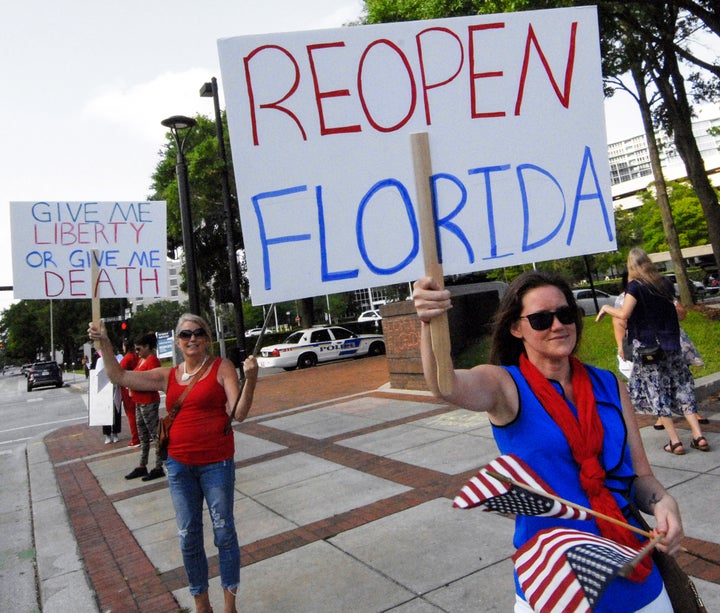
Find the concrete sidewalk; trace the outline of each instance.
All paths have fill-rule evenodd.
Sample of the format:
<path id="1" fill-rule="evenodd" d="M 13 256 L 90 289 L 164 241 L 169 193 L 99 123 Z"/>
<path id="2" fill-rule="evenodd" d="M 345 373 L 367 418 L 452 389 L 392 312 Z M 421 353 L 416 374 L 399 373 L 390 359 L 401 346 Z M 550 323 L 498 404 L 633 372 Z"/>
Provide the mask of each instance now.
<path id="1" fill-rule="evenodd" d="M 336 385 L 341 369 L 355 383 L 374 358 L 262 378 L 257 398 L 286 397 L 293 388 L 291 404 L 278 411 L 263 410 L 236 428 L 236 518 L 242 549 L 242 581 L 238 602 L 241 610 L 252 612 L 299 612 L 378 611 L 410 612 L 513 611 L 512 520 L 496 514 L 452 509 L 450 500 L 476 469 L 498 455 L 486 416 L 449 406 L 423 393 L 400 393 L 381 386 L 358 392 L 306 403 L 302 388 L 309 396 L 331 376 Z M 184 575 L 166 479 L 149 482 L 123 479 L 136 464 L 138 451 L 127 447 L 127 440 L 104 446 L 100 429 L 71 425 L 27 445 L 27 475 L 42 609 L 45 613 L 99 611 L 160 613 L 193 608 Z M 681 430 L 688 454 L 678 457 L 662 452 L 666 434 L 653 430 L 651 419 L 641 418 L 643 439 L 656 475 L 678 499 L 683 513 L 688 549 L 702 557 L 683 554 L 679 560 L 695 580 L 709 611 L 720 611 L 720 504 L 720 402 L 712 395 L 716 381 L 708 381 L 699 396 L 706 397 L 701 410 L 712 420 L 704 429 L 714 451 L 704 454 L 689 448 L 690 432 Z M 223 609 L 211 529 L 206 525 L 206 545 L 211 567 L 211 599 L 217 612 Z M 35 608 L 3 590 L 1 610 L 31 611 Z M 12 486 L 12 495 L 21 497 L 23 485 L 22 480 Z M 2 458 L 20 464 L 23 458 Z"/>

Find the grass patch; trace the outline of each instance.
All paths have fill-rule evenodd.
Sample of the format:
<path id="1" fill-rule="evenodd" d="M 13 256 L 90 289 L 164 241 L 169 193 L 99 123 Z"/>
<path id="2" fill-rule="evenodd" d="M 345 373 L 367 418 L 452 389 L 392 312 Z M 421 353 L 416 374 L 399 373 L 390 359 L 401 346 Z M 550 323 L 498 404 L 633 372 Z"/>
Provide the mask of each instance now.
<path id="1" fill-rule="evenodd" d="M 697 378 L 720 371 L 720 321 L 708 316 L 703 312 L 690 310 L 682 325 L 697 347 L 705 363 L 703 368 L 691 366 L 692 373 Z M 600 323 L 595 323 L 595 316 L 584 317 L 583 337 L 578 352 L 579 359 L 584 362 L 617 373 L 616 347 L 613 334 L 611 318 L 606 316 Z M 488 362 L 490 343 L 489 337 L 483 337 L 454 359 L 455 367 L 460 368 L 469 368 L 475 365 Z"/>

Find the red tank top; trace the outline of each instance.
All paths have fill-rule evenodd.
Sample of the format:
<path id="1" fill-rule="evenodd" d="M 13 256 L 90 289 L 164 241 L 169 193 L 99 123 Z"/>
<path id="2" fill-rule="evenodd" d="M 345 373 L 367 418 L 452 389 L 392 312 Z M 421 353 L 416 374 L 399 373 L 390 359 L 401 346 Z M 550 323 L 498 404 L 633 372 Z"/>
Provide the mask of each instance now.
<path id="1" fill-rule="evenodd" d="M 156 391 L 149 391 L 131 390 L 131 396 L 133 401 L 137 404 L 145 404 L 160 403 L 160 394 Z M 148 358 L 142 359 L 137 364 L 134 369 L 136 371 L 148 371 L 161 366 L 160 360 L 158 358 L 155 354 L 151 354 Z"/>
<path id="2" fill-rule="evenodd" d="M 234 457 L 234 437 L 232 429 L 226 436 L 224 433 L 228 418 L 226 410 L 226 397 L 224 388 L 217 381 L 218 372 L 222 359 L 215 358 L 213 364 L 203 378 L 197 381 L 183 402 L 170 431 L 168 454 L 174 459 L 187 465 L 203 465 L 225 460 Z M 166 397 L 166 407 L 170 409 L 186 388 L 176 381 L 176 366 L 170 372 Z"/>

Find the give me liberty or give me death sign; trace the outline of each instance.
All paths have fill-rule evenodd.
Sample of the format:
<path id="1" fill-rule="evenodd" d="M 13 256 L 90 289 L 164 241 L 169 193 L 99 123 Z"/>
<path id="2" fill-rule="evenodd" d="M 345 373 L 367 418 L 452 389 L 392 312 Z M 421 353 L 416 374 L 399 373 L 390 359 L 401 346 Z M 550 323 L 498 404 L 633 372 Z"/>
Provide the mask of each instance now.
<path id="1" fill-rule="evenodd" d="M 429 177 L 438 257 L 447 275 L 613 250 L 615 239 L 604 117 L 600 52 L 596 8 L 583 7 L 227 38 L 218 44 L 252 298 L 258 304 L 411 281 L 424 273 L 410 135 L 427 133 L 432 172 Z"/>
<path id="2" fill-rule="evenodd" d="M 18 299 L 64 299 L 136 297 L 164 297 L 167 293 L 166 238 L 166 202 L 71 201 L 10 202 L 14 297 Z"/>

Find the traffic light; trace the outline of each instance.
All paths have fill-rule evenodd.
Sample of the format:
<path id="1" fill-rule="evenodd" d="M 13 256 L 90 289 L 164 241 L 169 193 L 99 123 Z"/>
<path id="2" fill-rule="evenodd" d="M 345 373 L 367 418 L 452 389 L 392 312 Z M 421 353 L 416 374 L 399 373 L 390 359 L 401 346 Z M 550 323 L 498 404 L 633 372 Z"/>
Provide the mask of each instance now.
<path id="1" fill-rule="evenodd" d="M 121 330 L 124 332 L 126 332 L 128 328 L 128 326 L 127 321 L 122 321 L 121 326 Z"/>

